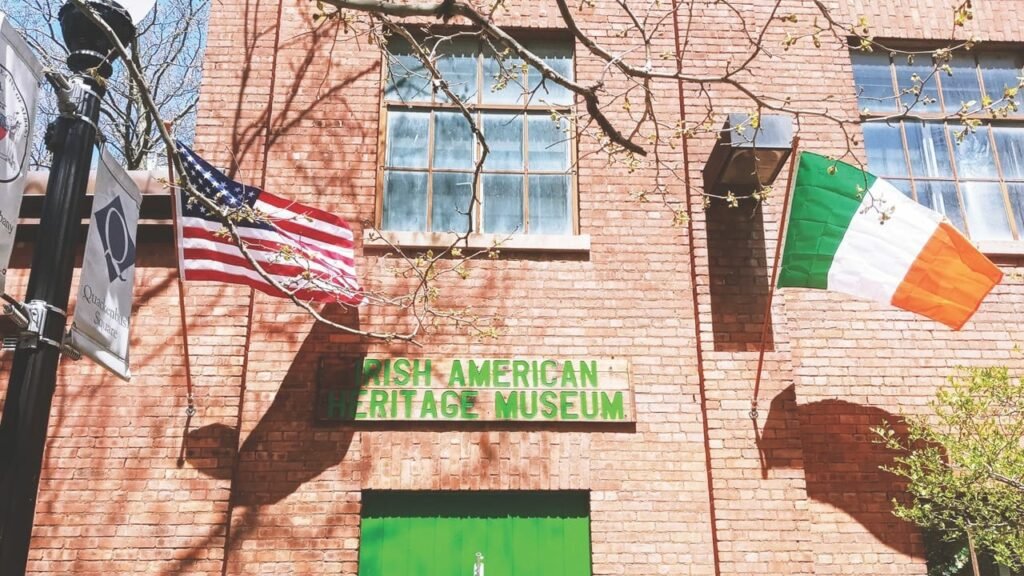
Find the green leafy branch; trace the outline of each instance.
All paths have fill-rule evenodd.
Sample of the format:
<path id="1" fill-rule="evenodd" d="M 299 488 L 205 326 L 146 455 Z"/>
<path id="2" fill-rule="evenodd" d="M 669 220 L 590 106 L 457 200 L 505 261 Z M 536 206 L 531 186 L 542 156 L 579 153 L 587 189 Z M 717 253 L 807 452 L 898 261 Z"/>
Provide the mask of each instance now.
<path id="1" fill-rule="evenodd" d="M 960 369 L 930 404 L 932 415 L 904 417 L 908 432 L 900 435 L 890 422 L 875 430 L 878 442 L 897 452 L 893 465 L 883 469 L 908 481 L 909 503 L 894 502 L 894 514 L 951 542 L 966 539 L 973 547 L 1013 570 L 1024 567 L 1024 383 L 1011 377 L 1005 368 Z"/>

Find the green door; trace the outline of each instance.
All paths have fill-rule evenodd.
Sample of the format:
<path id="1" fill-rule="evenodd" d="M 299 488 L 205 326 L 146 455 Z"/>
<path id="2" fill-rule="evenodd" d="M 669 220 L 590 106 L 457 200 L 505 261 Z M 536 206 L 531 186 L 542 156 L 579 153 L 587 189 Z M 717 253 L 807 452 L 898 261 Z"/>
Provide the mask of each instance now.
<path id="1" fill-rule="evenodd" d="M 588 499 L 586 492 L 451 492 L 374 491 L 363 493 L 359 566 L 359 576 L 482 576 L 526 576 L 591 576 L 591 564 Z M 478 565 L 477 554 L 483 555 Z"/>

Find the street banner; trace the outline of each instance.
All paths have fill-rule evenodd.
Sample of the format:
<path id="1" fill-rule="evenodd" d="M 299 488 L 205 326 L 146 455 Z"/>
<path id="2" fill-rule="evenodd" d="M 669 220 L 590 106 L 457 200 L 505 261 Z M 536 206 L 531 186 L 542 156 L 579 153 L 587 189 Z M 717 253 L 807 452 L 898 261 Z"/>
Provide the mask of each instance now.
<path id="1" fill-rule="evenodd" d="M 125 171 L 104 149 L 98 165 L 92 213 L 84 255 L 78 295 L 68 344 L 82 354 L 89 357 L 124 380 L 130 380 L 129 359 L 129 321 L 132 309 L 136 251 L 135 241 L 142 197 L 138 188 Z"/>
<path id="2" fill-rule="evenodd" d="M 33 133 L 37 93 L 42 77 L 42 67 L 28 46 L 11 24 L 7 16 L 0 11 L 0 293 L 5 292 L 5 282 L 10 258 L 14 245 L 16 228 L 27 176 Z"/>

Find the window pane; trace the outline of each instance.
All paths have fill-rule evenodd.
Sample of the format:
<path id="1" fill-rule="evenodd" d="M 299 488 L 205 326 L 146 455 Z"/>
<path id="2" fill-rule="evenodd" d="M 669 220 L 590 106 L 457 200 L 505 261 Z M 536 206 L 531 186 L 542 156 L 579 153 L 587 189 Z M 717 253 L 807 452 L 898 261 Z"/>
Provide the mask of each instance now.
<path id="1" fill-rule="evenodd" d="M 1017 228 L 1018 234 L 1024 238 L 1024 184 L 1011 183 L 1007 185 L 1009 198 Z"/>
<path id="2" fill-rule="evenodd" d="M 996 170 L 989 137 L 989 127 L 982 126 L 977 128 L 974 133 L 967 133 L 959 144 L 954 144 L 954 153 L 959 178 L 963 179 L 970 178 L 997 178 Z M 950 133 L 950 140 L 955 143 L 955 133 L 965 128 L 951 124 L 947 129 Z"/>
<path id="3" fill-rule="evenodd" d="M 475 102 L 477 90 L 477 56 L 478 50 L 476 41 L 465 39 L 450 40 L 438 44 L 437 51 L 440 56 L 437 62 L 438 71 L 443 79 L 447 80 L 449 88 L 454 95 L 464 102 Z M 449 98 L 439 89 L 437 95 L 439 102 L 448 102 Z"/>
<path id="4" fill-rule="evenodd" d="M 434 116 L 435 126 L 433 167 L 438 168 L 472 168 L 474 161 L 474 143 L 470 124 L 460 112 L 449 112 L 435 111 Z"/>
<path id="5" fill-rule="evenodd" d="M 992 129 L 1003 174 L 1006 179 L 1024 179 L 1024 126 L 1017 127 L 996 127 Z"/>
<path id="6" fill-rule="evenodd" d="M 570 176 L 538 175 L 531 175 L 529 179 L 529 204 L 530 208 L 529 229 L 530 234 L 570 234 L 572 231 L 570 215 Z"/>
<path id="7" fill-rule="evenodd" d="M 506 175 L 484 174 L 483 179 L 483 188 L 484 232 L 499 234 L 504 233 L 523 232 L 523 177 L 519 175 Z"/>
<path id="8" fill-rule="evenodd" d="M 488 103 L 510 104 L 520 102 L 525 89 L 525 80 L 521 60 L 507 52 L 503 57 L 498 55 L 488 47 L 484 50 L 483 76 L 483 102 Z"/>
<path id="9" fill-rule="evenodd" d="M 961 188 L 970 236 L 974 240 L 1012 240 L 1012 235 L 1008 221 L 1002 194 L 998 183 L 990 182 L 961 182 Z"/>
<path id="10" fill-rule="evenodd" d="M 958 197 L 953 182 L 933 181 L 915 181 L 917 190 L 918 202 L 927 207 L 946 216 L 954 226 L 966 234 L 966 230 Z"/>
<path id="11" fill-rule="evenodd" d="M 424 231 L 426 227 L 427 174 L 419 172 L 409 172 L 385 171 L 385 178 L 382 229 L 397 231 Z"/>
<path id="12" fill-rule="evenodd" d="M 911 122 L 907 121 L 905 126 L 911 170 L 916 177 L 952 178 L 951 162 L 943 123 L 933 122 Z"/>
<path id="13" fill-rule="evenodd" d="M 976 106 L 980 105 L 981 95 L 979 82 L 973 54 L 956 54 L 949 63 L 953 72 L 952 76 L 942 71 L 937 72 L 941 77 L 942 90 L 946 113 L 954 113 L 960 110 L 962 104 L 974 101 Z M 973 105 L 970 109 L 974 109 Z"/>
<path id="14" fill-rule="evenodd" d="M 905 57 L 898 57 L 895 61 L 895 68 L 896 78 L 902 104 L 915 112 L 939 112 L 937 84 L 933 76 L 929 78 L 933 70 L 930 58 L 918 56 L 912 64 L 908 64 Z M 920 81 L 915 84 L 914 79 L 915 73 Z M 914 94 L 915 85 L 920 94 Z"/>
<path id="15" fill-rule="evenodd" d="M 472 173 L 434 173 L 433 179 L 431 222 L 431 230 L 435 232 L 465 232 L 469 230 L 470 221 L 468 212 L 472 196 Z"/>
<path id="16" fill-rule="evenodd" d="M 551 80 L 544 81 L 542 86 L 543 77 L 538 69 L 530 67 L 528 74 L 528 87 L 530 91 L 530 103 L 535 105 L 542 104 L 569 105 L 573 104 L 573 95 L 569 90 Z M 558 74 L 570 80 L 573 80 L 572 48 L 570 44 L 561 42 L 556 44 L 535 42 L 526 44 L 527 48 Z"/>
<path id="17" fill-rule="evenodd" d="M 900 131 L 898 124 L 866 123 L 863 125 L 864 137 L 864 144 L 867 155 L 868 171 L 879 176 L 892 176 L 899 177 L 908 175 Z"/>
<path id="18" fill-rule="evenodd" d="M 430 73 L 423 66 L 418 57 L 412 54 L 410 46 L 403 39 L 393 38 L 388 41 L 388 74 L 385 99 L 405 101 L 430 101 L 431 97 L 430 80 Z"/>
<path id="19" fill-rule="evenodd" d="M 893 180 L 886 179 L 890 183 L 902 193 L 909 198 L 913 198 L 911 184 L 910 180 L 906 180 L 892 179 Z"/>
<path id="20" fill-rule="evenodd" d="M 1018 54 L 997 54 L 982 57 L 980 60 L 982 76 L 986 92 L 994 101 L 1002 98 L 1005 89 L 1018 86 L 1020 76 L 1024 76 L 1024 55 Z M 1019 108 L 1013 115 L 1024 115 L 1024 109 Z M 1017 103 L 1021 103 L 1018 95 Z"/>
<path id="21" fill-rule="evenodd" d="M 521 171 L 523 167 L 523 129 L 524 117 L 520 114 L 487 113 L 483 118 L 483 134 L 489 148 L 489 154 L 485 160 L 485 165 L 488 170 L 516 170 Z"/>
<path id="22" fill-rule="evenodd" d="M 888 56 L 880 53 L 867 53 L 853 52 L 852 56 L 854 78 L 858 96 L 858 106 L 862 111 L 881 112 L 896 111 L 897 107 L 893 89 L 890 64 Z"/>
<path id="23" fill-rule="evenodd" d="M 569 149 L 568 142 L 569 136 L 566 132 L 567 120 L 563 118 L 552 120 L 551 115 L 531 114 L 528 121 L 529 142 L 528 146 L 530 170 L 559 171 L 569 170 Z"/>
<path id="24" fill-rule="evenodd" d="M 386 165 L 390 167 L 427 167 L 427 151 L 429 112 L 412 112 L 388 111 L 388 131 L 387 135 L 388 143 L 386 155 Z"/>

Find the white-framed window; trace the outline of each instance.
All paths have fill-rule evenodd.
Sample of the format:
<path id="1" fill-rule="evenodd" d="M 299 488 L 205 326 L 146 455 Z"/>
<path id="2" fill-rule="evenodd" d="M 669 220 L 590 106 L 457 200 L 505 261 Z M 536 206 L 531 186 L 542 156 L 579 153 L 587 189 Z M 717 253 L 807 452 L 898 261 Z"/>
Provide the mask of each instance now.
<path id="1" fill-rule="evenodd" d="M 428 72 L 406 42 L 394 37 L 388 40 L 382 112 L 383 148 L 378 195 L 378 225 L 381 230 L 399 232 L 475 232 L 487 234 L 530 234 L 569 235 L 577 233 L 575 184 L 573 174 L 575 149 L 569 121 L 574 94 L 551 81 L 543 81 L 539 71 L 506 54 L 498 57 L 491 43 L 455 34 L 433 44 L 440 56 L 436 65 L 454 93 L 471 112 L 489 148 L 477 191 L 478 202 L 470 214 L 474 167 L 482 149 L 461 111 L 431 80 Z M 566 36 L 525 41 L 526 46 L 559 74 L 573 78 L 573 42 Z"/>
<path id="2" fill-rule="evenodd" d="M 1005 91 L 1019 86 L 1024 64 L 1024 49 L 997 51 L 975 49 L 955 52 L 947 70 L 931 75 L 932 63 L 926 54 L 910 60 L 903 54 L 852 52 L 853 72 L 862 119 L 868 171 L 885 178 L 920 203 L 945 215 L 953 224 L 977 241 L 1024 240 L 1024 107 L 995 117 L 989 113 L 970 115 L 981 123 L 972 131 L 961 135 L 966 126 L 956 116 L 967 103 L 972 110 L 987 99 L 999 102 Z M 909 117 L 892 118 L 905 111 Z"/>

